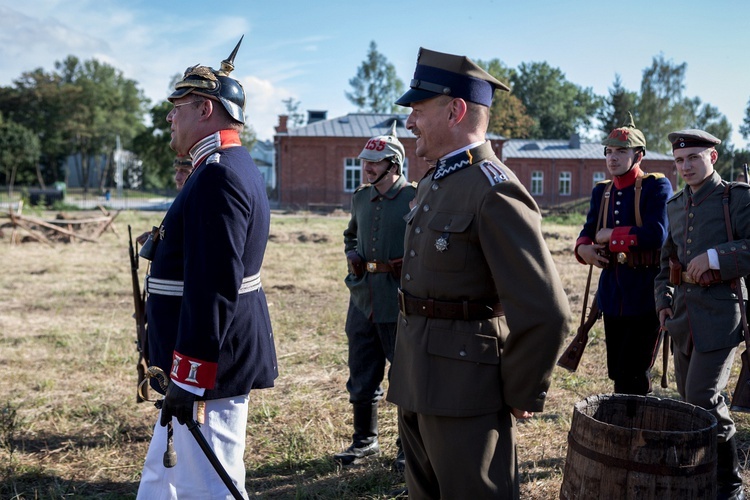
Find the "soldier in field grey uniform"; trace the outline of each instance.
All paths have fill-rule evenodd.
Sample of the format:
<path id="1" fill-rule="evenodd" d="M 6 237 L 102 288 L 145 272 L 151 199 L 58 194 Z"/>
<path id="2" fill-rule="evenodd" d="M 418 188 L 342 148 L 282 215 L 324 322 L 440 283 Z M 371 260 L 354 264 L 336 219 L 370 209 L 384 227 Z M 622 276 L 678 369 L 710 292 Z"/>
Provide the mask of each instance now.
<path id="1" fill-rule="evenodd" d="M 363 163 L 363 174 L 367 181 L 353 194 L 351 218 L 343 237 L 349 269 L 345 282 L 350 290 L 350 302 L 345 326 L 349 349 L 348 362 L 350 375 L 346 385 L 353 408 L 353 428 L 352 443 L 346 450 L 335 455 L 334 459 L 346 465 L 379 453 L 377 407 L 384 393 L 381 385 L 387 360 L 392 363 L 396 334 L 396 322 L 398 315 L 397 291 L 400 277 L 405 226 L 404 218 L 415 195 L 415 186 L 407 181 L 402 173 L 405 151 L 396 134 L 395 119 L 389 133 L 369 139 L 359 156 Z M 403 469 L 403 455 L 399 444 L 399 453 L 395 465 L 397 469 Z"/>
<path id="2" fill-rule="evenodd" d="M 486 134 L 494 89 L 510 90 L 467 58 L 421 49 L 410 89 L 396 103 L 413 108 L 406 125 L 416 136 L 416 155 L 436 164 L 418 184 L 416 205 L 408 216 L 400 298 L 401 312 L 387 400 L 399 405 L 399 425 L 406 458 L 406 481 L 410 499 L 443 498 L 518 498 L 515 418 L 526 418 L 543 409 L 553 369 L 567 326 L 569 309 L 565 292 L 542 234 L 540 212 L 532 197 L 509 169 L 496 156 Z"/>
<path id="3" fill-rule="evenodd" d="M 713 169 L 718 156 L 715 146 L 721 141 L 705 131 L 690 129 L 669 134 L 677 170 L 686 183 L 685 188 L 674 195 L 667 203 L 669 231 L 661 253 L 661 268 L 656 280 L 656 306 L 662 326 L 667 329 L 674 342 L 674 363 L 678 391 L 685 401 L 709 410 L 718 420 L 718 475 L 719 499 L 745 499 L 736 450 L 735 426 L 722 393 L 727 385 L 737 345 L 744 339 L 736 285 L 742 286 L 743 298 L 748 298 L 742 277 L 750 274 L 750 187 L 744 183 L 726 183 Z M 733 241 L 729 241 L 723 207 L 724 195 L 729 195 L 729 207 Z"/>

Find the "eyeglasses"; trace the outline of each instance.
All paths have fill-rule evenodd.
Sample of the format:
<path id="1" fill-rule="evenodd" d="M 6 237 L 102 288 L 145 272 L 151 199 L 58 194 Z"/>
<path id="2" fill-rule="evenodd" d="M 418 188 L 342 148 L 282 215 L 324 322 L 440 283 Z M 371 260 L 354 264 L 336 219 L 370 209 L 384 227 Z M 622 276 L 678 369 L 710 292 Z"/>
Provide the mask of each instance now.
<path id="1" fill-rule="evenodd" d="M 199 102 L 203 102 L 205 100 L 203 99 L 197 99 L 195 100 L 186 102 L 178 104 L 173 104 L 173 110 L 177 109 L 179 107 Z"/>

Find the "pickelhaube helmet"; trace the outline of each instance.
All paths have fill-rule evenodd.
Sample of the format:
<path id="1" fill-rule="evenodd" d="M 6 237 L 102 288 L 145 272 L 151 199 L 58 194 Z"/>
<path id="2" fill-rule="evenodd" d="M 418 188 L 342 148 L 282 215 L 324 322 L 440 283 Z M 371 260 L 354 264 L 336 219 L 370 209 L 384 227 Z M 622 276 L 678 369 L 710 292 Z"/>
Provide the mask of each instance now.
<path id="1" fill-rule="evenodd" d="M 607 146 L 630 148 L 642 148 L 645 156 L 646 142 L 644 134 L 636 128 L 632 114 L 628 111 L 628 120 L 620 127 L 613 129 L 609 135 L 600 144 Z M 605 152 L 606 155 L 606 147 Z"/>
<path id="2" fill-rule="evenodd" d="M 245 123 L 244 111 L 246 96 L 243 88 L 240 82 L 228 76 L 234 69 L 234 60 L 244 36 L 243 35 L 227 59 L 223 60 L 218 71 L 206 66 L 197 65 L 187 68 L 181 81 L 176 83 L 174 92 L 168 97 L 168 101 L 173 101 L 191 93 L 219 101 L 236 122 Z"/>
<path id="3" fill-rule="evenodd" d="M 394 119 L 389 134 L 376 136 L 369 139 L 358 158 L 366 161 L 377 162 L 389 158 L 399 167 L 403 165 L 405 153 L 404 147 L 398 139 L 396 132 L 397 120 Z"/>

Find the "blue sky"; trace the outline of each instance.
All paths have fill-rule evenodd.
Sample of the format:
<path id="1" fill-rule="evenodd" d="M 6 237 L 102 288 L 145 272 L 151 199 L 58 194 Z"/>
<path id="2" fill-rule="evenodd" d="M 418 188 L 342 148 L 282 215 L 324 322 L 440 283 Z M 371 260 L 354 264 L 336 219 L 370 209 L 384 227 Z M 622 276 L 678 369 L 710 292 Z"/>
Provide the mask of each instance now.
<path id="1" fill-rule="evenodd" d="M 329 118 L 357 111 L 344 95 L 372 40 L 396 69 L 399 77 L 409 85 L 419 46 L 485 60 L 497 58 L 513 68 L 524 62 L 544 61 L 562 70 L 570 81 L 605 96 L 618 73 L 627 89 L 638 91 L 643 71 L 659 53 L 676 64 L 687 62 L 685 95 L 716 106 L 733 123 L 733 144 L 748 147 L 737 131 L 750 98 L 750 37 L 747 33 L 750 5 L 748 0 L 648 0 L 612 2 L 588 0 L 469 0 L 465 2 L 441 0 L 381 0 L 377 2 L 326 0 L 225 0 L 221 2 L 185 0 L 36 0 L 22 1 L 0 0 L 0 85 L 8 85 L 23 72 L 41 67 L 50 72 L 56 62 L 72 54 L 84 60 L 95 58 L 112 65 L 137 82 L 148 98 L 155 102 L 167 97 L 171 79 L 196 63 L 217 67 L 244 33 L 245 39 L 237 57 L 234 76 L 242 81 L 248 95 L 247 118 L 261 139 L 271 139 L 278 115 L 285 111 L 281 100 L 291 97 L 301 102 L 300 110 L 327 110 Z"/>

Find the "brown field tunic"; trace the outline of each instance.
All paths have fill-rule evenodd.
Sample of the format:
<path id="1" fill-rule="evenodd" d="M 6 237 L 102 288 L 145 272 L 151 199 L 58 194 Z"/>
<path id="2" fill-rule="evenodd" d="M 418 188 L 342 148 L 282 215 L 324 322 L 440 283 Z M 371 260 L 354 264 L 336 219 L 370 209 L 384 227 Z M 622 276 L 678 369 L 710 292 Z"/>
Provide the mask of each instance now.
<path id="1" fill-rule="evenodd" d="M 569 308 L 566 295 L 541 230 L 541 215 L 535 202 L 513 173 L 495 156 L 490 143 L 486 143 L 442 161 L 419 183 L 415 207 L 408 216 L 401 286 L 404 292 L 418 298 L 451 301 L 473 301 L 502 304 L 504 317 L 469 321 L 431 318 L 413 314 L 399 317 L 397 341 L 387 400 L 408 411 L 430 415 L 460 417 L 476 416 L 500 411 L 504 405 L 530 411 L 542 411 L 556 358 L 566 333 Z"/>

